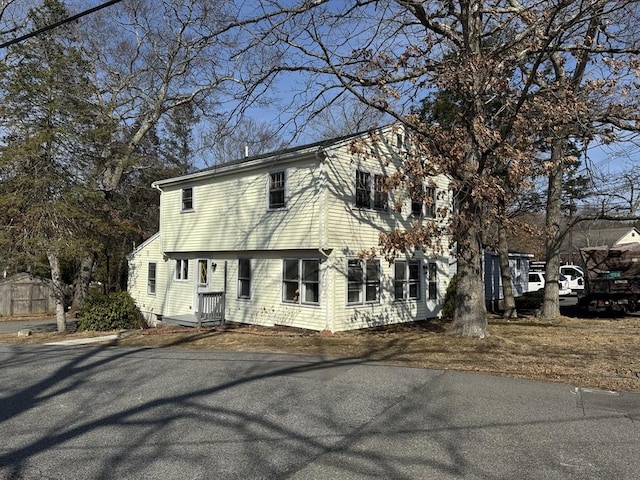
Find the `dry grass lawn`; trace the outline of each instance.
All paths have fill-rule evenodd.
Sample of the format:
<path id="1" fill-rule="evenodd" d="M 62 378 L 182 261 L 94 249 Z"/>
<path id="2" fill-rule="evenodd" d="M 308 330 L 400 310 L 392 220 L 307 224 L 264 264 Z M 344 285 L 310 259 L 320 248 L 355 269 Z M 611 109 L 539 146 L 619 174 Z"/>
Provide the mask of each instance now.
<path id="1" fill-rule="evenodd" d="M 266 352 L 281 352 L 320 355 L 337 358 L 359 358 L 421 368 L 475 371 L 507 376 L 560 382 L 577 386 L 586 386 L 611 390 L 640 392 L 640 317 L 630 317 L 615 319 L 586 319 L 561 317 L 553 321 L 544 321 L 530 317 L 505 323 L 498 318 L 490 319 L 490 337 L 484 340 L 456 338 L 446 334 L 447 323 L 433 321 L 333 334 L 311 332 L 283 327 L 270 328 L 229 324 L 223 327 L 199 329 L 169 326 L 126 333 L 115 344 L 129 347 L 182 348 Z M 14 335 L 0 335 L 0 342 L 25 343 L 41 343 L 80 337 L 104 335 L 106 332 L 38 333 L 26 338 Z"/>

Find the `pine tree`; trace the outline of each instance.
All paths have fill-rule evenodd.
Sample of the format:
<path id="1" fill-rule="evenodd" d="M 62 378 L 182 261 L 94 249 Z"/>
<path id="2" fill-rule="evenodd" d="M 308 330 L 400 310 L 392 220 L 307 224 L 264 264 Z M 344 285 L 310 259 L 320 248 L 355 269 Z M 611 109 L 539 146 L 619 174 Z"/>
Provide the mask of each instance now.
<path id="1" fill-rule="evenodd" d="M 66 330 L 65 305 L 65 288 L 62 278 L 63 259 L 76 255 L 92 239 L 85 234 L 95 229 L 100 198 L 95 191 L 86 187 L 85 181 L 90 174 L 92 159 L 101 146 L 100 112 L 97 108 L 88 68 L 74 34 L 73 25 L 66 24 L 13 46 L 0 68 L 0 124 L 2 128 L 2 142 L 0 146 L 0 210 L 3 217 L 4 235 L 33 262 L 47 257 L 55 293 L 58 331 Z M 41 7 L 32 9 L 28 16 L 30 29 L 37 29 L 68 17 L 64 4 L 57 0 L 45 0 Z"/>

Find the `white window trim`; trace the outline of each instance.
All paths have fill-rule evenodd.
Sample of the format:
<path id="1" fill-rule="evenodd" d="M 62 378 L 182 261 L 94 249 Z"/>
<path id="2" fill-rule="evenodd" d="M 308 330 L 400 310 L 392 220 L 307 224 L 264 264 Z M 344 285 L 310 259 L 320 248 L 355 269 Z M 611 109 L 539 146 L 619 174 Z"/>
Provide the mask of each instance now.
<path id="1" fill-rule="evenodd" d="M 386 178 L 389 176 L 381 172 L 373 172 L 367 168 L 355 167 L 352 174 L 353 188 L 353 208 L 356 209 L 384 213 L 389 213 L 392 202 L 391 199 L 391 193 L 388 189 L 386 192 L 386 208 L 376 208 L 376 177 L 381 177 Z M 358 194 L 357 179 L 358 173 L 364 173 L 369 175 L 367 189 L 369 200 L 369 206 L 362 206 L 358 205 Z"/>
<path id="2" fill-rule="evenodd" d="M 209 284 L 210 274 L 209 270 L 210 266 L 210 261 L 206 259 L 198 259 L 196 263 L 196 278 L 198 286 L 201 287 L 207 286 Z M 205 277 L 205 282 L 201 282 L 202 278 L 201 277 L 201 273 L 204 273 Z M 204 266 L 204 270 L 201 270 L 203 264 Z"/>
<path id="3" fill-rule="evenodd" d="M 289 180 L 288 169 L 280 169 L 276 170 L 273 170 L 267 173 L 266 178 L 266 203 L 268 211 L 276 211 L 287 210 L 288 206 L 289 196 Z M 280 206 L 272 207 L 270 204 L 270 196 L 271 176 L 282 172 L 284 181 L 284 205 Z"/>
<path id="4" fill-rule="evenodd" d="M 393 293 L 394 301 L 398 302 L 407 301 L 420 301 L 422 297 L 422 263 L 418 260 L 406 260 L 396 260 L 393 269 Z M 399 263 L 404 263 L 404 274 L 405 274 L 403 282 L 403 298 L 397 298 L 396 293 L 396 268 Z M 409 269 L 410 264 L 417 265 L 418 270 L 417 287 L 417 297 L 410 297 L 411 285 L 416 283 L 415 281 L 411 281 L 409 276 L 410 268 Z"/>
<path id="5" fill-rule="evenodd" d="M 180 207 L 181 209 L 181 213 L 184 212 L 193 212 L 195 209 L 195 189 L 192 187 L 186 187 L 181 189 L 181 203 Z M 184 208 L 184 200 L 185 190 L 189 190 L 190 188 L 191 192 L 191 208 Z"/>
<path id="6" fill-rule="evenodd" d="M 147 265 L 147 295 L 152 296 L 156 296 L 157 292 L 157 283 L 158 269 L 157 271 L 158 266 L 157 262 L 148 262 Z M 154 265 L 154 278 L 153 276 L 154 291 L 152 292 L 150 288 L 150 279 L 151 281 L 150 273 L 150 269 L 151 265 Z"/>
<path id="7" fill-rule="evenodd" d="M 176 259 L 175 262 L 174 280 L 178 282 L 188 282 L 189 278 L 189 259 Z M 186 272 L 184 266 L 186 263 Z M 186 273 L 186 276 L 182 274 Z"/>
<path id="8" fill-rule="evenodd" d="M 440 297 L 439 286 L 439 278 L 438 265 L 436 261 L 431 261 L 426 263 L 427 270 L 427 274 L 425 279 L 426 287 L 426 294 L 427 300 L 436 300 Z M 433 298 L 431 295 L 431 284 L 435 285 L 435 295 Z M 429 278 L 433 267 L 435 276 L 433 281 Z"/>
<path id="9" fill-rule="evenodd" d="M 382 284 L 381 277 L 382 273 L 380 261 L 379 259 L 370 260 L 355 258 L 347 258 L 347 265 L 346 288 L 345 297 L 347 306 L 373 305 L 380 304 L 381 300 L 381 292 Z M 360 262 L 362 270 L 363 280 L 360 284 L 361 288 L 360 292 L 362 296 L 358 302 L 349 302 L 349 262 L 356 260 Z M 366 300 L 367 274 L 367 261 L 373 261 L 377 266 L 377 272 L 378 276 L 377 281 L 377 294 L 375 300 Z"/>
<path id="10" fill-rule="evenodd" d="M 420 213 L 414 212 L 413 207 L 413 203 L 418 203 L 410 199 L 410 207 L 411 213 L 414 217 L 418 217 L 428 219 L 435 219 L 437 215 L 437 199 L 438 189 L 434 186 L 425 185 L 422 187 L 426 190 L 431 190 L 432 192 L 431 198 L 433 202 L 431 205 L 427 205 L 424 201 L 421 202 L 421 206 Z M 429 209 L 429 212 L 426 210 Z M 426 214 L 429 213 L 429 215 Z"/>
<path id="11" fill-rule="evenodd" d="M 321 266 L 322 262 L 319 258 L 309 257 L 288 257 L 282 258 L 281 285 L 281 303 L 288 305 L 295 305 L 317 307 L 321 305 L 322 295 L 322 277 Z M 304 261 L 313 261 L 318 262 L 318 302 L 307 302 L 303 300 L 305 296 L 305 285 L 312 282 L 304 282 L 302 277 L 303 271 L 302 265 Z M 285 264 L 286 261 L 296 261 L 298 270 L 297 277 L 298 286 L 297 291 L 298 293 L 297 300 L 294 301 L 285 299 L 285 271 L 286 273 Z"/>
<path id="12" fill-rule="evenodd" d="M 237 299 L 245 301 L 251 300 L 252 286 L 252 262 L 250 258 L 241 257 L 243 258 L 238 258 L 237 273 Z M 249 278 L 240 277 L 240 261 L 247 261 L 249 264 Z M 248 281 L 249 287 L 249 292 L 248 296 L 241 296 L 241 292 L 240 283 L 242 279 Z"/>

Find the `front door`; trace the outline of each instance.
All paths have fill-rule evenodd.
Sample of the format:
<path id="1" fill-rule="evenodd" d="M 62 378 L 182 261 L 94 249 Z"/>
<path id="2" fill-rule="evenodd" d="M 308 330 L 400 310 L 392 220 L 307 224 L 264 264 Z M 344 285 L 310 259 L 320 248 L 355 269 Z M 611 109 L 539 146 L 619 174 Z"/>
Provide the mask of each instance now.
<path id="1" fill-rule="evenodd" d="M 194 312 L 197 313 L 199 309 L 198 294 L 202 292 L 210 291 L 211 277 L 211 260 L 207 259 L 197 259 L 196 264 L 196 274 L 194 294 Z"/>

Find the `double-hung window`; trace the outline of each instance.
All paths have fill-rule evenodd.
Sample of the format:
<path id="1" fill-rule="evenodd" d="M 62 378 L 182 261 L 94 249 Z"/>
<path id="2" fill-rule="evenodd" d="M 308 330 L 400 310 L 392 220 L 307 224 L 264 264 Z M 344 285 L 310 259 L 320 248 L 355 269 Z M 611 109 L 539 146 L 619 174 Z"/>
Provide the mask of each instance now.
<path id="1" fill-rule="evenodd" d="M 371 174 L 357 169 L 356 174 L 356 207 L 363 208 L 371 208 L 370 178 Z"/>
<path id="2" fill-rule="evenodd" d="M 282 296 L 283 302 L 287 303 L 308 304 L 315 305 L 319 304 L 320 288 L 320 263 L 318 259 L 284 259 L 283 261 Z"/>
<path id="3" fill-rule="evenodd" d="M 386 176 L 382 175 L 376 175 L 360 170 L 356 170 L 355 191 L 356 195 L 355 200 L 356 207 L 361 208 L 372 208 L 376 210 L 388 211 L 388 193 L 386 185 Z"/>
<path id="4" fill-rule="evenodd" d="M 189 187 L 190 188 L 186 188 L 182 189 L 182 197 L 181 210 L 184 211 L 188 211 L 193 210 L 193 188 Z"/>
<path id="5" fill-rule="evenodd" d="M 153 262 L 149 263 L 148 264 L 147 289 L 147 293 L 150 295 L 156 295 L 156 286 L 157 264 Z"/>
<path id="6" fill-rule="evenodd" d="M 396 261 L 394 265 L 394 297 L 396 300 L 411 299 L 420 299 L 420 261 Z"/>
<path id="7" fill-rule="evenodd" d="M 377 210 L 388 211 L 388 193 L 386 185 L 386 177 L 382 175 L 374 175 L 374 201 L 373 206 Z"/>
<path id="8" fill-rule="evenodd" d="M 189 263 L 187 259 L 176 259 L 175 280 L 188 280 L 188 265 Z"/>
<path id="9" fill-rule="evenodd" d="M 285 171 L 280 171 L 269 174 L 269 209 L 277 209 L 286 207 L 285 192 Z"/>
<path id="10" fill-rule="evenodd" d="M 244 258 L 238 259 L 238 283 L 237 292 L 238 298 L 243 299 L 251 299 L 251 263 L 250 259 Z"/>
<path id="11" fill-rule="evenodd" d="M 425 187 L 422 193 L 419 194 L 411 200 L 411 214 L 417 216 L 423 216 L 426 218 L 435 218 L 436 214 L 436 189 L 433 187 Z"/>
<path id="12" fill-rule="evenodd" d="M 347 304 L 351 305 L 367 303 L 375 303 L 379 302 L 380 294 L 380 264 L 379 260 L 371 260 L 349 259 L 347 265 L 348 272 L 347 275 Z"/>

